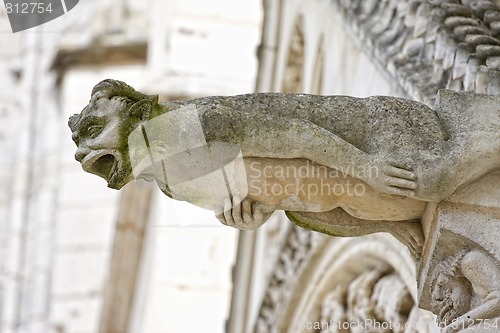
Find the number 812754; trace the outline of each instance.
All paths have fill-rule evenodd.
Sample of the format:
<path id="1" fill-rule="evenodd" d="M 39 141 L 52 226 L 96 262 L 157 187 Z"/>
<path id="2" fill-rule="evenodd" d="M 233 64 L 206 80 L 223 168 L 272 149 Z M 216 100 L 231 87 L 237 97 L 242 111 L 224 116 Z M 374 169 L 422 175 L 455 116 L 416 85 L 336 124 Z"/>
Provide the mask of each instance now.
<path id="1" fill-rule="evenodd" d="M 39 3 L 33 2 L 27 3 L 15 3 L 15 4 L 7 2 L 5 5 L 8 14 L 14 13 L 17 14 L 29 14 L 40 13 L 38 14 L 47 13 L 52 13 L 52 8 L 51 3 L 46 4 L 44 3 Z"/>

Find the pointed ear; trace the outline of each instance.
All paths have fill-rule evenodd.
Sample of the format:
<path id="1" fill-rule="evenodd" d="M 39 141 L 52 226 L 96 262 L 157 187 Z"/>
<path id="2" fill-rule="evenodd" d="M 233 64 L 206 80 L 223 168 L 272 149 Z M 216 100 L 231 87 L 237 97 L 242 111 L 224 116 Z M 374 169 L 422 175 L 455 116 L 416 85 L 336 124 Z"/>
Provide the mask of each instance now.
<path id="1" fill-rule="evenodd" d="M 152 112 L 152 101 L 148 99 L 142 99 L 131 106 L 128 112 L 129 112 L 129 116 L 131 116 L 139 118 L 142 120 L 149 120 L 151 116 Z"/>

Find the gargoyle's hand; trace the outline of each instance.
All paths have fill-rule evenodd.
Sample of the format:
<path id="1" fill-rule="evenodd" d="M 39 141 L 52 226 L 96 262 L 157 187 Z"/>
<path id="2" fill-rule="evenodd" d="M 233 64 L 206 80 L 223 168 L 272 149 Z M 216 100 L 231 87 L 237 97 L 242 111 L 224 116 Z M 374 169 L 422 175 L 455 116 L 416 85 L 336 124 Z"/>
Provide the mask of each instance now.
<path id="1" fill-rule="evenodd" d="M 397 195 L 410 197 L 416 195 L 417 183 L 417 178 L 412 168 L 400 164 L 395 162 L 385 162 L 380 164 L 379 163 L 378 178 L 379 179 L 374 181 L 375 185 L 374 188 L 379 191 L 391 195 Z"/>
<path id="2" fill-rule="evenodd" d="M 238 204 L 233 206 L 233 204 L 230 198 L 226 198 L 224 205 L 224 212 L 216 216 L 222 224 L 234 227 L 243 230 L 254 230 L 261 226 L 269 218 L 272 213 L 266 212 L 263 205 L 257 202 L 253 202 L 247 199 L 245 199 Z M 234 202 L 240 202 L 239 198 L 234 198 Z"/>

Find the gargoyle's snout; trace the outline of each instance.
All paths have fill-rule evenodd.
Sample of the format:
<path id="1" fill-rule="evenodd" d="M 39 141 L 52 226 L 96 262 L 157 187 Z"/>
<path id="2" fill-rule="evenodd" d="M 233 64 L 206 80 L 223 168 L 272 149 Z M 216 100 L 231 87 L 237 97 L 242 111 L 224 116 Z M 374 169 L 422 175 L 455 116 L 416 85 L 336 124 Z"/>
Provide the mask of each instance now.
<path id="1" fill-rule="evenodd" d="M 119 167 L 118 158 L 109 151 L 94 151 L 90 153 L 86 154 L 88 152 L 84 149 L 79 149 L 75 155 L 75 157 L 81 164 L 84 171 L 94 174 L 104 179 L 109 182 L 113 177 L 118 170 Z"/>
<path id="2" fill-rule="evenodd" d="M 109 188 L 120 189 L 127 183 L 133 179 L 133 176 L 123 164 L 122 156 L 119 151 L 111 149 L 93 150 L 86 148 L 79 148 L 75 155 L 75 159 L 79 161 L 84 171 L 98 176 L 106 180 Z"/>
<path id="3" fill-rule="evenodd" d="M 82 161 L 85 157 L 90 151 L 86 149 L 78 148 L 74 156 L 75 158 L 78 162 L 82 162 Z"/>
<path id="4" fill-rule="evenodd" d="M 79 146 L 79 136 L 77 130 L 77 125 L 80 118 L 80 115 L 78 114 L 74 114 L 74 115 L 70 117 L 68 121 L 68 125 L 72 132 L 72 139 L 77 146 Z"/>
<path id="5" fill-rule="evenodd" d="M 74 132 L 72 135 L 72 139 L 77 146 L 78 148 L 79 142 L 79 138 L 78 133 Z"/>

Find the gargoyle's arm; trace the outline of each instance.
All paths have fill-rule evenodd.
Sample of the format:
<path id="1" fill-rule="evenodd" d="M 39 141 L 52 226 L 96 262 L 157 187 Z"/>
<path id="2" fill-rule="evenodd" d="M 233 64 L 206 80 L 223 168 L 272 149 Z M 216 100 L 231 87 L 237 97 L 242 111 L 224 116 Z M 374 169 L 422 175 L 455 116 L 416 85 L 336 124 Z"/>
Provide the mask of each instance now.
<path id="1" fill-rule="evenodd" d="M 454 333 L 459 332 L 463 329 L 473 325 L 480 324 L 487 325 L 488 321 L 500 316 L 500 292 L 498 282 L 500 273 L 494 261 L 488 255 L 481 251 L 471 251 L 462 259 L 462 270 L 465 276 L 472 284 L 474 290 L 481 290 L 486 295 L 480 295 L 485 298 L 483 303 L 457 318 L 457 319 L 443 330 L 443 333 Z"/>
<path id="2" fill-rule="evenodd" d="M 489 319 L 500 316 L 500 272 L 495 262 L 488 255 L 481 251 L 471 251 L 462 259 L 462 270 L 466 278 L 471 282 L 474 289 L 483 291 L 484 295 L 482 295 L 485 299 L 484 303 L 470 311 L 465 315 L 466 317 L 474 320 L 479 319 Z"/>
<path id="3" fill-rule="evenodd" d="M 500 299 L 499 298 L 495 299 L 492 299 L 484 303 L 470 311 L 459 317 L 450 324 L 444 329 L 442 333 L 457 333 L 471 326 L 476 325 L 483 325 L 485 329 L 487 325 L 491 326 L 495 317 L 499 316 Z"/>
<path id="4" fill-rule="evenodd" d="M 412 169 L 397 163 L 397 161 L 389 161 L 380 156 L 368 154 L 329 131 L 306 120 L 285 118 L 262 115 L 253 115 L 244 127 L 244 132 L 241 138 L 241 142 L 243 153 L 248 156 L 276 158 L 305 158 L 317 163 L 340 171 L 352 177 L 360 179 L 367 183 L 379 192 L 395 195 L 412 196 L 417 186 L 416 179 Z"/>

